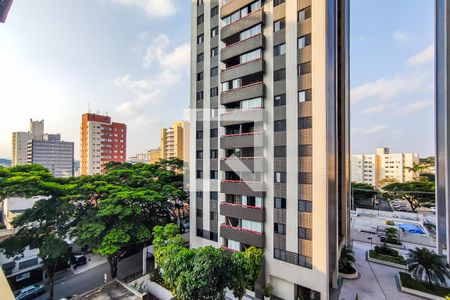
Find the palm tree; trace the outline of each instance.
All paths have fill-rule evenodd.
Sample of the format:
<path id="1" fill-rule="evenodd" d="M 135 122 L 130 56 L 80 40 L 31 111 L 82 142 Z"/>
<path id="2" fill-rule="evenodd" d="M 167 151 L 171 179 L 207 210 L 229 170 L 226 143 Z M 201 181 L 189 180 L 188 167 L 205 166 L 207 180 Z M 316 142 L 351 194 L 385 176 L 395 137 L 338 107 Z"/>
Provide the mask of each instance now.
<path id="1" fill-rule="evenodd" d="M 439 284 L 446 287 L 446 278 L 450 279 L 450 273 L 445 264 L 442 258 L 434 252 L 429 250 L 426 248 L 417 248 L 414 250 L 410 250 L 408 257 L 408 270 L 412 275 L 412 276 L 418 280 L 426 279 L 431 288 L 434 284 Z"/>
<path id="2" fill-rule="evenodd" d="M 342 249 L 339 261 L 339 271 L 343 271 L 344 273 L 351 270 L 352 268 L 352 263 L 355 262 L 355 259 L 353 250 L 348 246 L 346 246 Z"/>
<path id="3" fill-rule="evenodd" d="M 396 243 L 397 243 L 399 238 L 398 234 L 398 230 L 396 228 L 392 227 L 389 227 L 385 229 L 386 241 L 386 242 L 395 244 Z"/>
<path id="4" fill-rule="evenodd" d="M 421 163 L 414 163 L 412 167 L 406 167 L 406 168 L 408 171 L 413 173 L 413 179 L 416 180 L 417 180 L 418 177 L 420 177 L 422 171 L 427 168 L 427 166 Z"/>

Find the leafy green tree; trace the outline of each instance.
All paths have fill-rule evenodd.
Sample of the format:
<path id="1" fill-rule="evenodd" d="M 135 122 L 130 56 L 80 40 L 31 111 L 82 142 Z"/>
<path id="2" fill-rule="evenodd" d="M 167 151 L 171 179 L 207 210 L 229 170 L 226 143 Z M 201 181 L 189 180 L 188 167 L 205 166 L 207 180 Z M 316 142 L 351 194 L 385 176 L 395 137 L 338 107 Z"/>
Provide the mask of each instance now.
<path id="1" fill-rule="evenodd" d="M 418 181 L 399 183 L 394 183 L 386 185 L 382 188 L 384 192 L 383 196 L 389 199 L 402 199 L 407 201 L 410 205 L 413 212 L 416 212 L 416 209 L 422 205 L 427 204 L 434 203 L 435 199 L 435 183 L 430 181 Z"/>
<path id="2" fill-rule="evenodd" d="M 361 206 L 362 202 L 368 199 L 372 199 L 377 193 L 377 192 L 373 186 L 369 184 L 352 182 L 351 184 L 352 192 L 352 196 L 356 207 Z"/>
<path id="3" fill-rule="evenodd" d="M 431 289 L 435 285 L 439 285 L 446 286 L 446 278 L 450 280 L 450 274 L 442 257 L 441 257 L 434 252 L 429 250 L 426 248 L 417 248 L 414 250 L 409 250 L 408 259 L 407 261 L 408 265 L 408 270 L 412 275 L 412 276 L 418 280 L 427 280 L 428 284 Z"/>
<path id="4" fill-rule="evenodd" d="M 341 254 L 339 260 L 339 271 L 344 273 L 348 273 L 349 272 L 353 269 L 352 265 L 355 261 L 354 253 L 352 249 L 348 246 L 346 246 L 342 249 Z"/>
<path id="5" fill-rule="evenodd" d="M 388 227 L 384 230 L 385 234 L 386 242 L 394 244 L 398 243 L 399 239 L 398 230 L 394 227 Z"/>
<path id="6" fill-rule="evenodd" d="M 409 172 L 413 173 L 413 177 L 415 181 L 416 180 L 420 177 L 423 170 L 427 169 L 428 166 L 422 163 L 414 163 L 412 167 L 406 167 L 406 168 Z"/>

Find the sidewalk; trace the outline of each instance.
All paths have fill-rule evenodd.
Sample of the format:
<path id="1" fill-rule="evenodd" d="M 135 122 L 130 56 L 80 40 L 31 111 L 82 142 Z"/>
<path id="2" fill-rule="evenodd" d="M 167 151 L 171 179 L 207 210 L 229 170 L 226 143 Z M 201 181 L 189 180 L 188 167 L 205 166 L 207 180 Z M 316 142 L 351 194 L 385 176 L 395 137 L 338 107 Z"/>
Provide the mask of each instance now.
<path id="1" fill-rule="evenodd" d="M 76 268 L 72 269 L 72 272 L 77 275 L 87 271 L 98 266 L 103 264 L 107 262 L 107 261 L 106 257 L 94 254 L 86 254 L 87 264 L 80 266 Z"/>

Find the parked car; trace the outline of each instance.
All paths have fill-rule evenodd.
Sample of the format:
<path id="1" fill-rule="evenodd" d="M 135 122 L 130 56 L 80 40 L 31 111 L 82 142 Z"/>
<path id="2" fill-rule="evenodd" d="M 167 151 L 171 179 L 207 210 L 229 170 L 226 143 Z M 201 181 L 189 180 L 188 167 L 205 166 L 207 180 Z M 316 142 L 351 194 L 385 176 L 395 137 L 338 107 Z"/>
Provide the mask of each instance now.
<path id="1" fill-rule="evenodd" d="M 87 262 L 86 256 L 82 254 L 75 254 L 71 256 L 71 264 L 75 266 L 78 266 L 85 265 Z"/>
<path id="2" fill-rule="evenodd" d="M 16 300 L 25 300 L 32 299 L 44 293 L 45 293 L 45 289 L 43 285 L 41 284 L 36 284 L 23 288 L 15 293 L 15 296 Z"/>

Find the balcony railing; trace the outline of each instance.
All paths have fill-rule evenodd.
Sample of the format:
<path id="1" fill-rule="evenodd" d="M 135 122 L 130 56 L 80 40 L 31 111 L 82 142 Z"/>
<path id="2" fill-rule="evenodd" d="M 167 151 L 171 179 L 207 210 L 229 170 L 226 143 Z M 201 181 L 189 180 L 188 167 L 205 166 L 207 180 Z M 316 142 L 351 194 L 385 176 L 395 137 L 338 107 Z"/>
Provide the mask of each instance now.
<path id="1" fill-rule="evenodd" d="M 251 233 L 262 236 L 265 234 L 263 232 L 253 231 L 254 230 L 245 229 L 241 227 L 237 227 L 225 224 L 221 224 L 221 228 L 226 228 L 241 231 Z"/>
<path id="2" fill-rule="evenodd" d="M 227 160 L 248 160 L 263 159 L 263 157 L 240 157 L 235 156 L 231 157 L 224 157 L 220 159 L 224 161 Z"/>
<path id="3" fill-rule="evenodd" d="M 253 206 L 242 204 L 235 203 L 231 203 L 224 201 L 222 201 L 221 204 L 235 207 L 239 207 L 258 210 L 263 210 L 263 207 Z"/>
<path id="4" fill-rule="evenodd" d="M 229 137 L 246 136 L 261 134 L 263 132 L 251 132 L 247 133 L 243 133 L 231 134 L 226 134 L 221 136 L 222 138 Z"/>
<path id="5" fill-rule="evenodd" d="M 235 91 L 253 86 L 258 85 L 263 83 L 263 81 L 257 81 L 259 82 L 255 82 L 250 84 L 245 85 L 232 89 L 230 89 L 226 91 L 222 91 L 222 94 L 224 94 Z"/>
<path id="6" fill-rule="evenodd" d="M 252 12 L 246 15 L 245 16 L 238 19 L 222 27 L 222 29 L 227 27 L 246 18 L 248 18 L 248 17 L 261 11 L 262 11 L 262 8 L 259 8 L 259 9 Z M 227 4 L 232 1 L 234 0 L 229 0 L 226 4 Z M 224 1 L 226 0 L 222 0 Z M 222 3 L 224 4 L 226 3 Z"/>
<path id="7" fill-rule="evenodd" d="M 239 180 L 229 180 L 226 179 L 222 180 L 222 182 L 227 183 L 233 183 L 250 184 L 259 184 L 263 182 L 259 181 L 255 181 Z"/>
<path id="8" fill-rule="evenodd" d="M 261 58 L 257 58 L 246 62 L 235 65 L 232 66 L 221 70 L 221 72 L 228 71 L 236 68 L 242 66 L 252 63 L 256 61 L 260 61 L 263 59 Z"/>
<path id="9" fill-rule="evenodd" d="M 226 49 L 239 44 L 252 39 L 258 37 L 262 35 L 262 33 L 259 33 L 257 34 L 244 39 L 238 41 L 228 45 L 226 47 L 222 48 L 223 49 L 221 50 Z"/>

